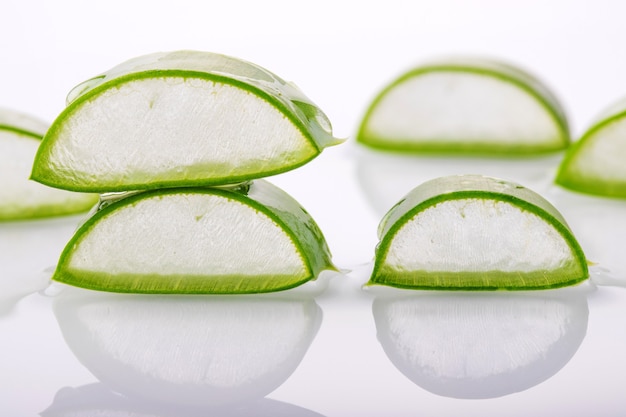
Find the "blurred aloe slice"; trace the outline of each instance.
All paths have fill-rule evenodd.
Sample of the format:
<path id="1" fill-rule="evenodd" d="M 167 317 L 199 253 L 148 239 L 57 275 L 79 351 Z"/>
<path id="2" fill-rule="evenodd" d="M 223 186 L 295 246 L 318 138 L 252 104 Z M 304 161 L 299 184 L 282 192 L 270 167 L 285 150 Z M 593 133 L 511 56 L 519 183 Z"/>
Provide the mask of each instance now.
<path id="1" fill-rule="evenodd" d="M 532 75 L 512 65 L 498 61 L 479 58 L 456 58 L 431 63 L 416 67 L 406 72 L 386 86 L 372 102 L 363 119 L 357 135 L 357 142 L 380 149 L 418 153 L 427 152 L 513 156 L 530 155 L 558 151 L 566 148 L 570 141 L 568 123 L 561 105 L 553 93 L 540 81 Z"/>
<path id="2" fill-rule="evenodd" d="M 582 250 L 562 216 L 550 203 L 534 192 L 518 184 L 489 177 L 473 175 L 461 175 L 438 178 L 424 183 L 413 190 L 386 214 L 379 226 L 380 243 L 377 248 L 375 266 L 369 283 L 416 289 L 478 290 L 508 289 L 515 290 L 552 288 L 576 284 L 588 278 L 588 267 Z"/>
<path id="3" fill-rule="evenodd" d="M 284 191 L 264 180 L 258 180 L 253 183 L 229 188 L 180 188 L 146 191 L 105 202 L 97 212 L 80 227 L 63 252 L 53 278 L 57 281 L 80 287 L 105 291 L 147 293 L 253 293 L 279 291 L 295 287 L 314 279 L 324 270 L 335 270 L 328 247 L 320 230 L 309 214 Z"/>
<path id="4" fill-rule="evenodd" d="M 568 151 L 560 166 L 556 179 L 556 183 L 574 191 L 595 195 L 611 197 L 626 198 L 626 165 L 624 161 L 626 154 L 626 98 L 616 103 L 605 110 L 582 136 Z"/>
<path id="5" fill-rule="evenodd" d="M 230 184 L 284 172 L 302 165 L 314 158 L 326 147 L 342 142 L 332 136 L 331 125 L 322 111 L 296 87 L 261 67 L 241 60 L 213 53 L 194 51 L 179 51 L 167 53 L 157 53 L 133 59 L 76 87 L 68 96 L 68 107 L 56 118 L 44 140 L 33 167 L 32 178 L 48 185 L 69 190 L 104 192 L 183 186 Z"/>
<path id="6" fill-rule="evenodd" d="M 97 196 L 74 193 L 53 189 L 29 180 L 30 173 L 35 155 L 48 126 L 46 123 L 28 115 L 7 109 L 0 109 L 0 221 L 38 218 L 72 214 L 86 211 L 97 202 Z"/>

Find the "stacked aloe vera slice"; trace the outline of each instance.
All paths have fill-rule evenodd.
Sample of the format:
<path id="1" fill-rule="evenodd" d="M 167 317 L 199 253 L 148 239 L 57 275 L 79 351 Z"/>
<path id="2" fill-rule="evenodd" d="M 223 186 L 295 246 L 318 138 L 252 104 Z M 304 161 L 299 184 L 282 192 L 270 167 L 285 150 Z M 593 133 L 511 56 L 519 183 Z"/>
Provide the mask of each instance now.
<path id="1" fill-rule="evenodd" d="M 149 293 L 254 293 L 289 289 L 316 278 L 324 269 L 333 269 L 330 253 L 321 231 L 307 212 L 285 192 L 261 178 L 293 169 L 315 158 L 325 147 L 342 142 L 333 137 L 329 120 L 299 89 L 259 66 L 237 59 L 207 52 L 183 51 L 153 54 L 133 59 L 77 86 L 68 96 L 68 105 L 52 125 L 38 150 L 31 178 L 48 185 L 74 191 L 106 193 L 94 214 L 82 225 L 63 251 L 53 279 L 80 287 L 109 291 Z"/>

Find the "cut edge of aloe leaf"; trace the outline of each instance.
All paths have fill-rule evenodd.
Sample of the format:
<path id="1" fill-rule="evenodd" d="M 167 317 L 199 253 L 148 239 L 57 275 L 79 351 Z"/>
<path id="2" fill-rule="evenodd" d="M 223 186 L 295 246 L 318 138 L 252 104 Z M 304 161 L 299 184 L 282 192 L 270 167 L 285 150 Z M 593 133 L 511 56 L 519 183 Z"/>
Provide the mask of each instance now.
<path id="1" fill-rule="evenodd" d="M 562 151 L 570 146 L 570 131 L 568 122 L 561 104 L 547 87 L 537 79 L 516 67 L 501 62 L 480 60 L 474 62 L 455 61 L 444 61 L 440 63 L 428 64 L 411 69 L 398 77 L 391 82 L 378 93 L 368 107 L 357 131 L 356 141 L 366 146 L 387 151 L 405 153 L 428 153 L 458 155 L 501 156 L 518 157 L 531 156 Z M 498 144 L 489 142 L 471 141 L 464 142 L 448 140 L 442 141 L 438 138 L 416 142 L 411 140 L 393 142 L 386 139 L 369 136 L 367 132 L 367 125 L 373 112 L 385 96 L 403 82 L 409 79 L 434 72 L 446 72 L 475 74 L 491 77 L 515 86 L 529 95 L 549 114 L 555 125 L 559 135 L 552 143 L 547 143 L 543 146 L 523 146 L 523 144 Z"/>
<path id="2" fill-rule="evenodd" d="M 325 241 L 316 238 L 322 235 L 313 220 L 302 230 L 294 230 L 293 226 L 285 213 L 281 213 L 238 191 L 224 189 L 191 187 L 187 188 L 156 190 L 135 193 L 110 204 L 98 211 L 81 226 L 66 246 L 61 256 L 53 277 L 55 281 L 82 288 L 101 291 L 129 293 L 176 294 L 253 294 L 275 292 L 295 288 L 307 282 L 316 280 L 323 271 L 338 269 L 332 264 L 331 256 Z M 70 265 L 73 251 L 88 235 L 91 230 L 100 221 L 116 211 L 132 205 L 138 201 L 154 197 L 162 198 L 168 195 L 181 193 L 210 194 L 234 200 L 267 217 L 291 240 L 297 255 L 301 260 L 304 268 L 302 277 L 284 276 L 269 275 L 263 278 L 273 278 L 271 285 L 258 285 L 261 275 L 228 275 L 216 276 L 209 273 L 193 275 L 185 274 L 176 275 L 168 274 L 161 275 L 124 273 L 112 275 L 102 271 L 86 271 L 74 270 Z M 232 288 L 219 279 L 243 282 L 254 277 L 254 282 Z M 133 279 L 154 284 L 139 289 L 132 284 Z M 105 282 L 113 276 L 118 283 L 112 284 Z M 174 285 L 177 280 L 182 280 L 182 286 Z"/>
<path id="3" fill-rule="evenodd" d="M 475 190 L 467 189 L 455 191 L 447 190 L 444 183 L 442 194 L 437 193 L 437 181 L 453 181 L 458 177 L 476 177 L 474 176 L 454 176 L 429 181 L 431 189 L 426 188 L 423 199 L 409 197 L 402 200 L 388 212 L 381 222 L 379 229 L 380 242 L 376 249 L 376 257 L 371 277 L 366 286 L 383 285 L 404 289 L 477 291 L 496 290 L 534 290 L 558 288 L 577 284 L 589 278 L 588 264 L 583 251 L 566 222 L 555 208 L 538 194 L 516 184 L 494 179 L 502 184 L 509 184 L 513 186 L 509 191 L 481 189 Z M 501 201 L 515 206 L 519 209 L 536 215 L 556 230 L 571 250 L 572 258 L 567 265 L 556 270 L 539 270 L 522 272 L 516 271 L 434 271 L 424 270 L 403 272 L 404 279 L 399 279 L 397 274 L 384 273 L 387 254 L 397 233 L 407 222 L 426 209 L 447 201 L 468 199 L 469 198 Z M 423 278 L 440 277 L 445 282 L 457 281 L 462 284 L 438 285 L 414 284 L 415 280 L 411 275 Z M 462 285 L 464 277 L 470 280 L 482 277 L 495 279 L 494 285 Z M 537 277 L 544 276 L 544 283 L 540 283 Z M 507 284 L 505 279 L 496 279 L 501 277 L 508 278 L 511 283 Z M 527 280 L 533 281 L 532 285 L 526 284 Z M 414 196 L 419 193 L 410 192 Z"/>

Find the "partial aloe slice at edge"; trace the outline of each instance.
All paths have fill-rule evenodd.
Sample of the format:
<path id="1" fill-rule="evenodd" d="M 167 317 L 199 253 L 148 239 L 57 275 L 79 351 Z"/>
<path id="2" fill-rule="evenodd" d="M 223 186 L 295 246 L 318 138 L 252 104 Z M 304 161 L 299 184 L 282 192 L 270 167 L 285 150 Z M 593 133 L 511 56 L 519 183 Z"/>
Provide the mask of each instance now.
<path id="1" fill-rule="evenodd" d="M 626 198 L 626 166 L 623 161 L 626 153 L 626 101 L 620 101 L 605 111 L 593 125 L 568 150 L 559 168 L 555 181 L 559 185 L 578 192 L 609 197 Z"/>
<path id="2" fill-rule="evenodd" d="M 302 165 L 314 158 L 326 147 L 343 142 L 333 137 L 330 123 L 322 111 L 294 86 L 254 64 L 221 55 L 194 51 L 182 51 L 141 57 L 123 64 L 77 88 L 70 96 L 68 106 L 54 122 L 44 140 L 32 172 L 32 179 L 52 186 L 77 191 L 109 192 L 182 186 L 230 184 L 285 172 Z"/>
<path id="3" fill-rule="evenodd" d="M 77 194 L 46 187 L 29 180 L 29 175 L 35 155 L 47 128 L 46 123 L 28 115 L 6 109 L 0 109 L 0 184 L 0 221 L 22 220 L 52 217 L 80 213 L 89 210 L 97 201 L 96 195 Z"/>
<path id="4" fill-rule="evenodd" d="M 439 61 L 417 67 L 400 76 L 383 89 L 375 98 L 365 114 L 357 135 L 357 141 L 365 145 L 385 150 L 404 152 L 433 152 L 440 153 L 520 156 L 559 151 L 569 146 L 570 137 L 568 123 L 562 107 L 552 92 L 535 77 L 511 65 L 485 59 L 465 59 Z M 492 86 L 486 85 L 472 92 L 467 80 L 457 85 L 444 84 L 441 91 L 426 91 L 418 97 L 398 97 L 402 103 L 398 103 L 391 113 L 396 121 L 384 126 L 379 120 L 377 128 L 373 126 L 375 114 L 380 111 L 382 103 L 399 90 L 410 83 L 432 75 L 455 77 L 472 77 L 474 83 L 491 80 Z M 519 134 L 533 124 L 524 119 L 524 115 L 507 105 L 492 106 L 496 114 L 489 114 L 482 118 L 477 117 L 486 105 L 483 101 L 486 88 L 494 87 L 497 82 L 512 91 L 517 90 L 523 97 L 527 97 L 545 116 L 544 129 L 553 132 L 540 134 L 532 131 Z M 458 94 L 455 89 L 463 88 L 474 95 L 475 105 L 457 109 L 451 113 L 448 106 L 456 104 L 447 101 L 444 107 L 440 101 L 448 99 L 445 94 Z M 521 134 L 518 139 L 510 141 L 501 136 L 490 137 L 489 130 L 501 120 L 511 115 L 519 120 L 510 129 L 513 135 Z M 467 112 L 475 112 L 474 116 L 460 124 L 457 119 Z M 438 121 L 440 125 L 429 134 L 423 127 Z M 417 100 L 433 103 L 420 110 L 416 110 Z M 422 133 L 408 133 L 417 128 L 422 129 Z M 482 125 L 478 125 L 471 120 L 481 120 Z M 397 116 L 406 113 L 401 120 Z M 542 141 L 535 141 L 536 136 Z"/>
<path id="5" fill-rule="evenodd" d="M 166 189 L 137 193 L 107 205 L 92 216 L 76 233 L 63 252 L 53 279 L 57 281 L 80 287 L 105 291 L 143 293 L 205 293 L 226 294 L 271 292 L 293 288 L 317 277 L 322 270 L 335 269 L 331 262 L 329 251 L 321 232 L 310 216 L 288 195 L 266 181 L 259 180 L 247 187 L 236 189 L 198 188 Z"/>
<path id="6" fill-rule="evenodd" d="M 423 184 L 412 191 L 400 202 L 388 212 L 381 222 L 379 230 L 380 242 L 377 248 L 375 265 L 368 286 L 376 284 L 415 289 L 475 290 L 518 290 L 554 288 L 576 284 L 588 278 L 588 269 L 583 251 L 565 221 L 555 208 L 537 194 L 517 184 L 482 176 L 465 175 L 440 178 Z"/>

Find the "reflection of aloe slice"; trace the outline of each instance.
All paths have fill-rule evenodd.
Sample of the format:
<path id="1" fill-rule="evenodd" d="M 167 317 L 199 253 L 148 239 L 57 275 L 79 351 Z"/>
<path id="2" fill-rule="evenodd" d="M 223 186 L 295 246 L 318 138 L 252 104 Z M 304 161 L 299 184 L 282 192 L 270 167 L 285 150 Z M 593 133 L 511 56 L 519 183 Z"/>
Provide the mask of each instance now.
<path id="1" fill-rule="evenodd" d="M 534 154 L 565 149 L 569 143 L 567 120 L 557 99 L 539 80 L 515 67 L 503 63 L 482 59 L 458 59 L 432 63 L 412 69 L 388 85 L 375 99 L 368 110 L 361 125 L 357 138 L 359 142 L 376 148 L 410 152 L 435 152 L 477 154 L 505 154 L 513 155 Z"/>
<path id="2" fill-rule="evenodd" d="M 626 165 L 624 161 L 626 154 L 626 100 L 617 103 L 603 113 L 597 122 L 593 124 L 571 148 L 561 164 L 556 179 L 558 184 L 573 190 L 590 194 L 614 197 L 626 198 Z"/>
<path id="3" fill-rule="evenodd" d="M 0 223 L 0 317 L 11 310 L 17 301 L 23 297 L 46 288 L 50 282 L 50 267 L 56 263 L 63 248 L 76 228 L 76 217 L 61 217 L 59 218 L 42 219 L 25 222 L 8 222 Z"/>
<path id="4" fill-rule="evenodd" d="M 40 413 L 41 417 L 181 417 L 206 417 L 216 415 L 223 417 L 271 417 L 283 416 L 296 417 L 323 417 L 319 414 L 294 405 L 266 398 L 249 402 L 239 403 L 230 407 L 211 408 L 190 406 L 186 404 L 179 404 L 171 406 L 124 397 L 112 392 L 102 384 L 93 384 L 75 388 L 63 388 L 57 394 L 52 405 Z"/>
<path id="5" fill-rule="evenodd" d="M 163 404 L 148 403 L 124 397 L 112 392 L 101 384 L 92 384 L 76 388 L 63 388 L 56 395 L 53 404 L 41 413 L 41 417 L 181 417 L 206 417 L 216 415 L 223 417 L 275 417 L 279 416 L 300 417 L 322 417 L 322 415 L 291 404 L 266 398 L 249 402 L 239 403 L 230 407 L 195 407 L 188 404 L 178 404 L 170 406 Z"/>
<path id="6" fill-rule="evenodd" d="M 135 194 L 106 205 L 85 223 L 68 244 L 61 258 L 53 279 L 76 286 L 107 291 L 149 293 L 248 293 L 268 292 L 288 289 L 317 278 L 321 271 L 334 268 L 331 263 L 329 251 L 321 232 L 309 214 L 294 200 L 282 190 L 263 180 L 258 180 L 252 184 L 234 188 L 183 188 L 149 191 Z"/>
<path id="7" fill-rule="evenodd" d="M 10 312 L 20 299 L 28 295 L 44 289 L 49 285 L 49 275 L 42 273 L 37 274 L 32 274 L 23 276 L 15 275 L 0 274 L 0 318 Z"/>
<path id="8" fill-rule="evenodd" d="M 284 299 L 269 297 L 228 298 L 159 296 L 143 296 L 124 294 L 90 293 L 77 289 L 68 289 L 55 299 L 54 310 L 66 342 L 80 361 L 101 381 L 113 390 L 128 397 L 163 403 L 209 406 L 249 401 L 262 398 L 282 384 L 297 367 L 312 341 L 321 323 L 321 311 L 313 299 Z"/>
<path id="9" fill-rule="evenodd" d="M 406 288 L 433 289 L 509 289 L 513 290 L 551 288 L 575 284 L 589 277 L 584 254 L 560 213 L 539 195 L 517 184 L 484 176 L 465 175 L 439 178 L 418 186 L 387 213 L 379 225 L 380 244 L 377 248 L 375 265 L 370 284 L 380 284 Z"/>
<path id="10" fill-rule="evenodd" d="M 379 341 L 393 364 L 414 383 L 435 394 L 456 398 L 494 398 L 528 389 L 550 378 L 570 361 L 585 337 L 588 319 L 588 308 L 583 291 L 572 291 L 558 296 L 546 296 L 503 294 L 480 295 L 476 293 L 457 295 L 438 293 L 393 299 L 377 298 L 372 306 Z"/>
<path id="11" fill-rule="evenodd" d="M 324 148 L 342 142 L 333 137 L 328 119 L 300 90 L 266 70 L 250 63 L 221 55 L 194 51 L 180 51 L 148 55 L 128 61 L 100 76 L 83 83 L 70 93 L 67 107 L 50 128 L 37 155 L 32 175 L 34 179 L 48 185 L 69 190 L 105 192 L 180 186 L 228 184 L 280 173 L 297 167 L 316 157 Z"/>
<path id="12" fill-rule="evenodd" d="M 0 109 L 0 221 L 47 217 L 77 213 L 86 211 L 96 203 L 97 197 L 91 195 L 77 194 L 46 187 L 29 180 L 33 161 L 41 140 L 47 129 L 47 124 L 30 116 L 5 109 Z"/>

